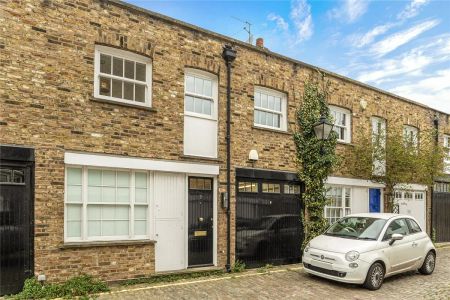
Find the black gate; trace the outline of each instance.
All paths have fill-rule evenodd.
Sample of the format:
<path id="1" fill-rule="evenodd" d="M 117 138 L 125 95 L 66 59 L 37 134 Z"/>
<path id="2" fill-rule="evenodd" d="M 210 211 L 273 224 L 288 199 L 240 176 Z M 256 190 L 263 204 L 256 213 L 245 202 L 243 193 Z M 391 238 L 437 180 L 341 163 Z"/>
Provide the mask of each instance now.
<path id="1" fill-rule="evenodd" d="M 34 182 L 34 151 L 31 149 L 6 146 L 0 146 L 0 295 L 10 294 L 19 292 L 22 288 L 25 279 L 32 276 L 34 272 L 33 255 L 33 225 L 34 221 L 33 204 Z"/>
<path id="2" fill-rule="evenodd" d="M 432 207 L 432 213 L 433 211 L 432 220 L 432 227 L 436 237 L 436 242 L 450 242 L 450 193 L 446 192 L 433 192 Z"/>
<path id="3" fill-rule="evenodd" d="M 242 261 L 249 267 L 257 267 L 269 264 L 276 265 L 301 262 L 301 244 L 303 240 L 303 232 L 301 220 L 301 191 L 300 184 L 296 178 L 295 174 L 279 172 L 255 171 L 252 177 L 238 177 L 236 181 L 237 196 L 236 211 L 236 259 Z M 243 175 L 248 175 L 248 172 L 239 171 Z"/>
<path id="4" fill-rule="evenodd" d="M 189 177 L 188 204 L 188 263 L 189 267 L 205 266 L 213 264 L 213 181 L 211 178 Z"/>

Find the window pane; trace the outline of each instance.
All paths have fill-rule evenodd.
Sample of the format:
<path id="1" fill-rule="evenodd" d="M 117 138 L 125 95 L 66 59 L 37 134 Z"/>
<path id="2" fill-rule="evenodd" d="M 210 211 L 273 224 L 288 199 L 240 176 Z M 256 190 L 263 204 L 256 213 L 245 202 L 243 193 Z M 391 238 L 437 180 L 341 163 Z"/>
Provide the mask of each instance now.
<path id="1" fill-rule="evenodd" d="M 202 113 L 202 99 L 196 98 L 194 98 L 194 112 L 198 113 Z"/>
<path id="2" fill-rule="evenodd" d="M 195 81 L 194 77 L 190 76 L 186 76 L 186 91 L 189 92 L 195 92 Z"/>
<path id="3" fill-rule="evenodd" d="M 141 188 L 146 188 L 147 186 L 147 174 L 145 173 L 140 173 L 136 172 L 135 175 L 135 186 Z"/>
<path id="4" fill-rule="evenodd" d="M 134 65 L 135 63 L 133 61 L 125 60 L 125 77 L 130 79 L 134 79 Z"/>
<path id="5" fill-rule="evenodd" d="M 81 235 L 81 222 L 79 221 L 67 221 L 67 237 L 80 237 Z"/>
<path id="6" fill-rule="evenodd" d="M 258 110 L 255 110 L 254 113 L 254 123 L 258 124 L 259 123 L 260 113 Z"/>
<path id="7" fill-rule="evenodd" d="M 135 101 L 143 103 L 145 103 L 145 85 L 135 84 Z"/>
<path id="8" fill-rule="evenodd" d="M 88 185 L 91 186 L 100 186 L 101 184 L 101 171 L 99 170 L 88 170 Z"/>
<path id="9" fill-rule="evenodd" d="M 270 113 L 266 113 L 266 123 L 264 123 L 268 126 L 274 127 L 273 126 L 273 115 Z"/>
<path id="10" fill-rule="evenodd" d="M 68 186 L 67 189 L 67 201 L 70 202 L 82 202 L 82 187 L 80 186 Z"/>
<path id="11" fill-rule="evenodd" d="M 115 222 L 113 221 L 102 221 L 101 224 L 101 235 L 104 236 L 114 236 L 115 234 Z"/>
<path id="12" fill-rule="evenodd" d="M 101 220 L 101 206 L 99 205 L 88 205 L 87 207 L 87 211 L 88 219 L 89 221 L 96 220 Z"/>
<path id="13" fill-rule="evenodd" d="M 276 97 L 275 100 L 275 104 L 274 108 L 276 111 L 280 111 L 281 113 L 281 99 L 278 97 Z"/>
<path id="14" fill-rule="evenodd" d="M 122 187 L 128 187 L 130 183 L 129 184 L 130 178 L 130 174 L 127 172 L 123 172 L 119 171 L 118 173 L 117 171 L 117 186 Z"/>
<path id="15" fill-rule="evenodd" d="M 272 110 L 274 109 L 274 97 L 270 95 L 268 97 L 268 108 Z"/>
<path id="16" fill-rule="evenodd" d="M 81 185 L 82 177 L 82 169 L 80 168 L 68 168 L 67 171 L 67 184 L 70 185 Z"/>
<path id="17" fill-rule="evenodd" d="M 211 105 L 212 107 L 212 102 L 207 100 L 203 100 L 203 113 L 209 115 L 211 115 L 212 108 Z"/>
<path id="18" fill-rule="evenodd" d="M 273 126 L 279 128 L 280 128 L 280 116 L 276 114 L 274 114 L 273 117 Z"/>
<path id="19" fill-rule="evenodd" d="M 101 236 L 101 222 L 99 221 L 89 221 L 88 224 L 88 235 L 89 237 L 96 236 Z"/>
<path id="20" fill-rule="evenodd" d="M 204 80 L 203 93 L 205 95 L 211 97 L 212 95 L 212 82 L 209 80 Z"/>
<path id="21" fill-rule="evenodd" d="M 122 98 L 122 81 L 114 79 L 112 79 L 112 97 L 121 98 Z"/>
<path id="22" fill-rule="evenodd" d="M 145 188 L 136 188 L 135 193 L 135 202 L 138 203 L 147 203 L 147 189 Z"/>
<path id="23" fill-rule="evenodd" d="M 103 73 L 107 74 L 111 74 L 111 56 L 102 54 L 100 56 L 100 72 Z"/>
<path id="24" fill-rule="evenodd" d="M 118 76 L 123 77 L 123 59 L 115 57 L 113 57 L 113 75 L 114 75 Z"/>
<path id="25" fill-rule="evenodd" d="M 145 206 L 135 206 L 135 219 L 138 220 L 146 220 L 147 218 L 147 207 Z"/>
<path id="26" fill-rule="evenodd" d="M 124 82 L 124 99 L 129 100 L 133 100 L 134 98 L 134 83 Z"/>
<path id="27" fill-rule="evenodd" d="M 82 206 L 80 205 L 67 205 L 67 220 L 70 221 L 81 221 L 81 210 Z"/>
<path id="28" fill-rule="evenodd" d="M 268 104 L 267 103 L 267 95 L 265 94 L 261 94 L 261 107 L 266 108 L 267 108 Z"/>
<path id="29" fill-rule="evenodd" d="M 254 98 L 255 102 L 255 106 L 258 107 L 262 106 L 261 105 L 261 94 L 259 93 L 255 93 L 255 97 Z"/>
<path id="30" fill-rule="evenodd" d="M 135 221 L 135 235 L 146 235 L 147 233 L 147 223 L 144 219 L 144 221 Z"/>
<path id="31" fill-rule="evenodd" d="M 115 171 L 110 171 L 106 170 L 104 171 L 103 172 L 103 186 L 116 186 L 116 176 Z"/>
<path id="32" fill-rule="evenodd" d="M 110 96 L 111 94 L 111 80 L 110 78 L 100 77 L 100 82 L 99 91 L 100 95 Z"/>
<path id="33" fill-rule="evenodd" d="M 115 202 L 116 196 L 116 188 L 114 187 L 105 187 L 102 189 L 102 193 L 103 199 L 102 197 L 102 202 Z"/>
<path id="34" fill-rule="evenodd" d="M 145 64 L 137 63 L 136 61 L 136 80 L 142 81 L 145 82 L 146 80 L 146 66 Z"/>
<path id="35" fill-rule="evenodd" d="M 116 201 L 119 203 L 129 203 L 130 199 L 129 190 L 129 188 L 118 188 L 117 191 L 117 197 Z"/>
<path id="36" fill-rule="evenodd" d="M 116 231 L 114 235 L 122 236 L 130 234 L 129 233 L 129 221 L 116 221 L 115 224 L 115 231 Z"/>
<path id="37" fill-rule="evenodd" d="M 194 98 L 190 96 L 185 96 L 185 110 L 188 111 L 192 112 L 196 111 L 194 109 Z"/>
<path id="38" fill-rule="evenodd" d="M 116 206 L 115 209 L 115 219 L 118 220 L 129 220 L 129 206 Z"/>
<path id="39" fill-rule="evenodd" d="M 89 186 L 88 189 L 88 202 L 101 202 L 102 200 L 102 188 L 100 187 L 93 187 Z"/>
<path id="40" fill-rule="evenodd" d="M 195 93 L 199 94 L 203 94 L 203 80 L 199 78 L 195 78 Z"/>

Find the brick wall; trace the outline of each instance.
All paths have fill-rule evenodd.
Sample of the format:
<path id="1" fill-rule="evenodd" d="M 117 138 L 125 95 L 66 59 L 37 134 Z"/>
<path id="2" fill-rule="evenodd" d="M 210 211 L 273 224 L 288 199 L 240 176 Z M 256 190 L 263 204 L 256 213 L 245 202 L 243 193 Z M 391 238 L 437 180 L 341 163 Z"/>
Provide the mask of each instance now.
<path id="1" fill-rule="evenodd" d="M 30 146 L 36 148 L 35 231 L 35 273 L 46 273 L 50 281 L 61 280 L 79 273 L 90 273 L 107 280 L 114 280 L 147 275 L 154 272 L 154 245 L 107 246 L 92 248 L 63 248 L 64 210 L 64 152 L 68 150 L 184 161 L 202 161 L 183 156 L 184 67 L 194 67 L 219 75 L 219 155 L 217 161 L 221 167 L 219 191 L 224 191 L 226 183 L 225 158 L 226 70 L 221 54 L 224 43 L 234 43 L 239 54 L 233 65 L 232 86 L 232 186 L 234 186 L 234 167 L 252 167 L 247 155 L 252 148 L 258 150 L 260 158 L 254 167 L 295 172 L 295 149 L 291 134 L 295 126 L 295 113 L 299 106 L 305 80 L 316 71 L 308 66 L 241 43 L 235 43 L 220 36 L 190 28 L 182 24 L 106 1 L 69 0 L 25 1 L 0 1 L 0 29 L 0 66 L 3 72 L 0 78 L 0 143 Z M 93 69 L 94 47 L 97 42 L 151 56 L 153 61 L 152 102 L 153 109 L 149 110 L 99 102 L 93 98 Z M 332 91 L 330 103 L 350 109 L 353 115 L 352 129 L 370 125 L 370 117 L 374 115 L 386 118 L 388 123 L 409 124 L 422 129 L 431 128 L 434 111 L 330 74 Z M 253 128 L 253 91 L 255 85 L 277 89 L 287 94 L 288 108 L 288 133 Z M 219 208 L 218 229 L 218 251 L 219 265 L 225 265 L 226 241 L 225 212 Z M 234 253 L 234 190 L 232 194 L 232 253 Z M 337 151 L 343 155 L 350 146 L 340 144 Z M 442 117 L 442 123 L 450 133 L 447 118 Z M 360 105 L 361 97 L 368 103 L 364 111 Z M 344 167 L 334 175 L 348 175 Z"/>

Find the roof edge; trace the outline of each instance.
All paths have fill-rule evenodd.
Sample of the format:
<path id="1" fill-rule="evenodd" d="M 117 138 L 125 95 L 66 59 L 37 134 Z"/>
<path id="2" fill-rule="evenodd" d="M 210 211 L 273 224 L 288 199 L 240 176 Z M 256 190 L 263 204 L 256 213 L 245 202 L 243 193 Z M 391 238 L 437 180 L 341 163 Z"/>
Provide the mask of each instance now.
<path id="1" fill-rule="evenodd" d="M 318 70 L 328 75 L 332 76 L 374 91 L 379 92 L 402 101 L 422 107 L 444 115 L 450 116 L 450 111 L 449 113 L 436 109 L 424 104 L 402 96 L 393 93 L 353 79 L 325 69 L 304 62 L 269 50 L 266 48 L 261 48 L 233 38 L 183 21 L 155 12 L 120 0 L 106 0 L 112 4 L 127 9 L 136 11 L 167 22 L 214 37 L 233 44 L 261 53 L 275 57 L 279 59 L 283 60 L 312 69 Z"/>

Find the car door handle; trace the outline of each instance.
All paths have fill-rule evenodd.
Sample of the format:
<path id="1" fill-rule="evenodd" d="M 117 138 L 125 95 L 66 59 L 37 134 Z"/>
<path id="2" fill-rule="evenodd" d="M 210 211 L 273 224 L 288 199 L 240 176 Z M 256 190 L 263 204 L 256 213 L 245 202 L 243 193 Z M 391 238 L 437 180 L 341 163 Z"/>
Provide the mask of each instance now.
<path id="1" fill-rule="evenodd" d="M 412 245 L 414 247 L 416 247 L 418 244 L 415 242 L 413 242 Z"/>

